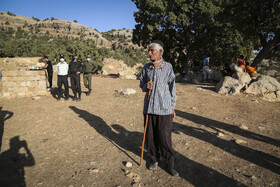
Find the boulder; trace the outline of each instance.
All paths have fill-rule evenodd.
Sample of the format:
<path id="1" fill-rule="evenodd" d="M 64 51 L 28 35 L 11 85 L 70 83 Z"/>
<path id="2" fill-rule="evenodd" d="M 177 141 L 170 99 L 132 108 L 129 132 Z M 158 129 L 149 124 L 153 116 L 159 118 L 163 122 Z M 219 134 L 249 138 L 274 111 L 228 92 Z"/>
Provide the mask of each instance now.
<path id="1" fill-rule="evenodd" d="M 131 79 L 136 80 L 137 79 L 136 75 L 132 74 L 125 74 L 119 77 L 122 79 Z"/>
<path id="2" fill-rule="evenodd" d="M 132 95 L 136 93 L 136 90 L 135 90 L 131 88 L 128 88 L 124 90 L 122 94 L 125 95 Z"/>
<path id="3" fill-rule="evenodd" d="M 249 74 L 245 72 L 236 72 L 232 77 L 238 80 L 244 84 L 250 84 L 251 80 L 252 80 Z"/>
<path id="4" fill-rule="evenodd" d="M 220 81 L 223 77 L 222 73 L 220 71 L 213 69 L 212 74 L 212 80 L 216 81 Z"/>
<path id="5" fill-rule="evenodd" d="M 265 96 L 263 95 L 270 93 L 274 93 L 277 97 L 277 94 L 280 89 L 280 84 L 275 78 L 268 76 L 264 75 L 260 75 L 254 80 L 253 81 L 245 91 L 245 93 L 248 93 L 256 95 Z"/>
<path id="6" fill-rule="evenodd" d="M 187 83 L 191 83 L 192 81 L 192 74 L 187 74 L 183 76 L 182 76 L 180 80 L 180 82 Z"/>
<path id="7" fill-rule="evenodd" d="M 136 93 L 136 90 L 132 89 L 133 88 L 128 88 L 124 90 L 121 88 L 117 90 L 114 91 L 117 93 L 123 95 L 132 95 Z"/>
<path id="8" fill-rule="evenodd" d="M 203 82 L 203 73 L 201 73 L 197 74 L 192 80 L 192 83 L 196 84 L 202 82 Z"/>
<path id="9" fill-rule="evenodd" d="M 218 93 L 232 94 L 233 95 L 240 93 L 240 91 L 245 85 L 244 83 L 239 80 L 236 79 L 229 76 L 227 76 L 220 80 L 220 82 L 216 85 L 216 89 Z"/>

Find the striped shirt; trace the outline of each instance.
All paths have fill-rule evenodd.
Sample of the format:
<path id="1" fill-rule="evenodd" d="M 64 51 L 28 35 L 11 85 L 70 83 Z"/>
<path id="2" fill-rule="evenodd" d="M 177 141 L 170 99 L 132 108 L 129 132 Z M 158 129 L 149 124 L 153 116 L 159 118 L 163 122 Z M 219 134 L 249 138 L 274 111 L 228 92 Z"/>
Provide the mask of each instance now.
<path id="1" fill-rule="evenodd" d="M 176 109 L 175 108 L 176 102 L 176 94 L 175 75 L 173 71 L 172 65 L 170 63 L 163 61 L 163 63 L 161 67 L 157 69 L 154 69 L 152 63 L 147 63 L 143 68 L 140 79 L 140 87 L 142 88 L 143 92 L 147 92 L 145 96 L 143 114 L 168 115 L 172 114 L 172 110 Z M 147 84 L 151 79 L 154 83 L 154 86 L 151 92 L 149 104 L 147 112 L 147 105 L 148 91 Z"/>

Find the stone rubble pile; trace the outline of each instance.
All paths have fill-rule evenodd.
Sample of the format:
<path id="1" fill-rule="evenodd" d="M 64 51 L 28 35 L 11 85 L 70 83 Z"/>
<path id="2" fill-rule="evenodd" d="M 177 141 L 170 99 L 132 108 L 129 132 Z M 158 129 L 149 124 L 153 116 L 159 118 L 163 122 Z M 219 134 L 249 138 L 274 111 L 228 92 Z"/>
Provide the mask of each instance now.
<path id="1" fill-rule="evenodd" d="M 218 93 L 226 94 L 230 94 L 234 95 L 239 93 L 242 92 L 255 95 L 260 96 L 265 100 L 272 101 L 280 101 L 280 83 L 274 78 L 270 76 L 264 75 L 259 75 L 255 77 L 250 77 L 249 73 L 241 72 L 237 72 L 239 73 L 235 73 L 232 77 L 227 76 L 222 79 L 216 86 L 216 89 Z"/>

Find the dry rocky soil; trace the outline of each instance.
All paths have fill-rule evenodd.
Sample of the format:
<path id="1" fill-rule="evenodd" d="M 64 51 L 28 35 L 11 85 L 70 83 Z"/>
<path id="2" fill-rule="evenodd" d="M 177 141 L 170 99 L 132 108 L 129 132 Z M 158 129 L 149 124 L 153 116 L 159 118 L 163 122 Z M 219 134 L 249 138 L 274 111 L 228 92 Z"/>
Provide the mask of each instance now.
<path id="1" fill-rule="evenodd" d="M 201 84 L 197 85 L 177 83 L 177 100 L 176 111 L 177 115 L 174 120 L 172 137 L 176 158 L 176 170 L 181 174 L 177 177 L 172 177 L 166 170 L 164 164 L 160 162 L 158 169 L 154 171 L 147 170 L 147 158 L 145 152 L 143 165 L 139 168 L 143 130 L 143 117 L 142 112 L 144 93 L 139 89 L 139 80 L 127 80 L 99 77 L 93 76 L 93 95 L 87 96 L 83 93 L 81 102 L 65 101 L 57 101 L 52 95 L 40 97 L 37 101 L 30 98 L 19 98 L 7 100 L 1 100 L 0 110 L 1 114 L 0 133 L 1 146 L 0 159 L 0 186 L 65 186 L 69 187 L 106 186 L 245 186 L 280 186 L 280 129 L 279 125 L 280 111 L 280 103 L 265 101 L 255 96 L 241 94 L 236 96 L 221 95 L 214 91 L 214 85 L 208 84 Z M 114 90 L 132 88 L 138 93 L 128 96 L 118 95 Z M 127 162 L 133 163 L 131 168 L 126 166 Z M 82 86 L 83 91 L 87 90 Z"/>

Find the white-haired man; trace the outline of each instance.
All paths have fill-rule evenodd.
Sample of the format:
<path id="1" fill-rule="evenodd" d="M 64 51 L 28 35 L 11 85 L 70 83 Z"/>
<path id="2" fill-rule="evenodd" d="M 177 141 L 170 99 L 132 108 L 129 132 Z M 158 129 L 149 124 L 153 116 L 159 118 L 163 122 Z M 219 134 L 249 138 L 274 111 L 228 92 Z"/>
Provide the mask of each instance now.
<path id="1" fill-rule="evenodd" d="M 148 122 L 146 134 L 146 142 L 148 157 L 150 158 L 151 162 L 148 167 L 151 170 L 156 170 L 158 163 L 161 155 L 165 163 L 168 171 L 174 176 L 179 176 L 178 172 L 174 168 L 174 151 L 172 147 L 171 132 L 172 134 L 172 121 L 175 116 L 176 95 L 175 76 L 173 69 L 171 64 L 165 61 L 162 57 L 164 51 L 162 41 L 156 40 L 148 45 L 149 55 L 151 62 L 146 64 L 143 68 L 140 79 L 140 86 L 144 92 L 148 92 L 147 93 L 144 100 L 144 107 L 143 111 L 144 117 L 146 122 L 146 114 L 148 117 Z M 149 89 L 151 91 L 149 103 L 147 102 L 148 94 Z"/>

